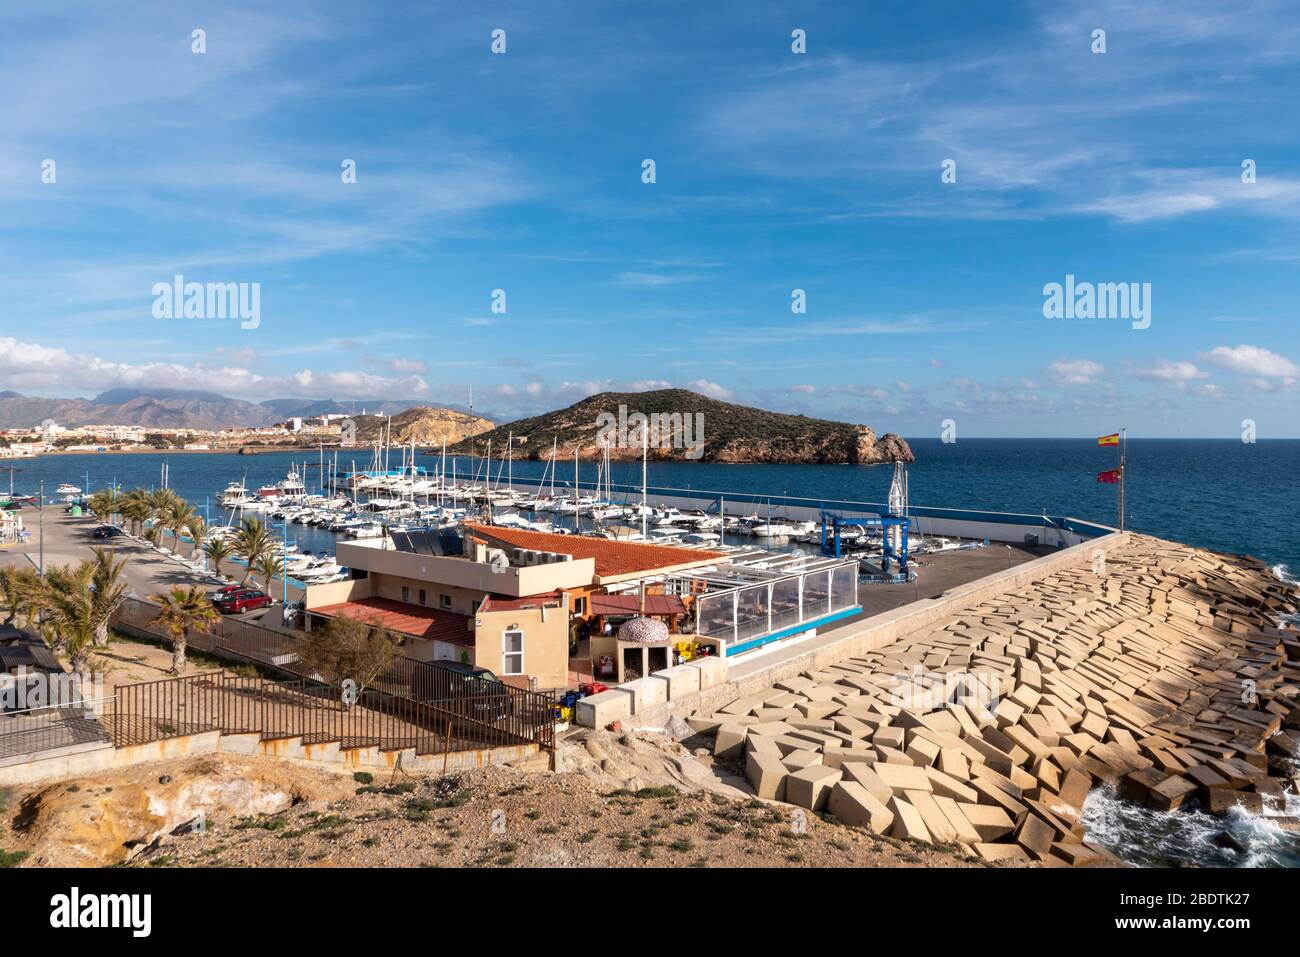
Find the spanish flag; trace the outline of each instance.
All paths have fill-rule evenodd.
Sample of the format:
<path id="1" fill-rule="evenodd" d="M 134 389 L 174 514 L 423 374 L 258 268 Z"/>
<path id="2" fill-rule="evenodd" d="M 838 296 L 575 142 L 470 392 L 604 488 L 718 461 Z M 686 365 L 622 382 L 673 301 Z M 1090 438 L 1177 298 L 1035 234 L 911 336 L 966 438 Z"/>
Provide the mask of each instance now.
<path id="1" fill-rule="evenodd" d="M 1097 441 L 1099 446 L 1117 446 L 1119 443 L 1119 432 L 1101 437 L 1099 437 Z"/>
<path id="2" fill-rule="evenodd" d="M 1097 483 L 1115 484 L 1119 482 L 1121 477 L 1121 469 L 1114 469 L 1097 473 Z"/>

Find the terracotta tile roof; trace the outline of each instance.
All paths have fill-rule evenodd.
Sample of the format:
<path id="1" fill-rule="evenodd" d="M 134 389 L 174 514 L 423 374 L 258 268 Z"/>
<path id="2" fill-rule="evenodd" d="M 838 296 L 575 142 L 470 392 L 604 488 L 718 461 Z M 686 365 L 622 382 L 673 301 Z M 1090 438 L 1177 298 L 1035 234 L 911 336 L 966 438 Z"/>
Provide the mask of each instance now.
<path id="1" fill-rule="evenodd" d="M 395 632 L 449 643 L 459 646 L 474 647 L 474 632 L 469 627 L 471 619 L 466 615 L 389 599 L 372 597 L 311 609 L 311 613 L 334 617 L 345 616 L 377 621 Z"/>
<path id="2" fill-rule="evenodd" d="M 576 559 L 594 558 L 597 577 L 618 576 L 715 561 L 724 557 L 726 553 L 690 549 L 654 544 L 618 541 L 588 535 L 562 535 L 465 522 L 465 528 L 471 534 L 509 546 L 569 554 Z"/>
<path id="3" fill-rule="evenodd" d="M 620 594 L 616 595 L 594 594 L 590 596 L 590 607 L 592 615 L 636 615 L 640 607 L 640 597 L 635 594 Z M 645 596 L 645 612 L 649 615 L 678 615 L 686 613 L 686 608 L 681 598 L 675 595 L 652 594 Z"/>
<path id="4" fill-rule="evenodd" d="M 539 608 L 545 605 L 559 605 L 562 596 L 558 590 L 531 596 L 515 597 L 496 595 L 489 595 L 480 606 L 480 612 L 492 612 Z"/>

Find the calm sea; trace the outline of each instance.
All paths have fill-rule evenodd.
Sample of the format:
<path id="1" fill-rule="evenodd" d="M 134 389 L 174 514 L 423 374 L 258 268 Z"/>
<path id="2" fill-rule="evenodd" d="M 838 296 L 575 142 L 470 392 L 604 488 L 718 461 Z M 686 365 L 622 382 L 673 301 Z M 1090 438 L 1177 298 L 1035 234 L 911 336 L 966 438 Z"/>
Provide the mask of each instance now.
<path id="1" fill-rule="evenodd" d="M 1275 440 L 1246 444 L 1233 440 L 1136 439 L 1129 442 L 1127 497 L 1129 528 L 1219 551 L 1248 553 L 1300 573 L 1300 531 L 1297 527 L 1296 491 L 1300 480 L 1300 440 Z M 915 505 L 1066 515 L 1115 525 L 1118 487 L 1096 483 L 1096 473 L 1116 465 L 1115 449 L 1098 447 L 1092 439 L 964 439 L 948 445 L 935 438 L 908 439 L 919 460 L 910 469 L 910 498 Z M 271 452 L 251 457 L 217 453 L 65 454 L 15 462 L 14 489 L 31 494 L 44 479 L 48 495 L 61 482 L 95 490 L 114 481 L 123 487 L 159 485 L 161 463 L 169 464 L 171 487 L 220 522 L 227 514 L 214 504 L 227 482 L 243 479 L 250 489 L 282 479 L 292 463 L 306 464 L 304 475 L 312 491 L 320 485 L 319 455 Z M 880 502 L 886 499 L 892 472 L 888 467 L 780 465 L 730 465 L 677 462 L 649 464 L 649 485 L 658 487 Z M 613 482 L 640 486 L 640 463 L 615 463 Z M 290 526 L 305 547 L 326 547 L 332 536 Z M 548 463 L 515 461 L 512 474 L 520 478 L 540 477 Z M 557 488 L 573 481 L 573 462 L 558 464 Z M 479 462 L 460 457 L 456 465 L 458 477 L 482 468 Z M 595 481 L 597 467 L 588 461 L 579 467 L 582 482 Z M 0 464 L 0 489 L 8 485 L 7 460 Z M 356 467 L 369 465 L 368 452 L 356 450 Z M 421 464 L 436 468 L 435 456 L 420 456 Z"/>

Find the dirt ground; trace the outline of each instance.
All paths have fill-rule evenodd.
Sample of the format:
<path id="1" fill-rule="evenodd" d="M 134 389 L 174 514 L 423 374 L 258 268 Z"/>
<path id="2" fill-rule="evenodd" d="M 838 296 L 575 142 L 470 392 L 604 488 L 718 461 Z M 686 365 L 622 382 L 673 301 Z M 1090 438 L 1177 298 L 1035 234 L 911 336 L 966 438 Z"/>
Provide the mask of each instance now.
<path id="1" fill-rule="evenodd" d="M 661 736 L 599 734 L 567 744 L 559 773 L 497 767 L 426 778 L 323 770 L 272 758 L 219 755 L 160 762 L 71 782 L 17 789 L 8 794 L 0 845 L 7 854 L 25 854 L 20 866 L 102 866 L 116 864 L 155 867 L 363 866 L 368 867 L 742 866 L 746 867 L 987 866 L 957 850 L 879 836 L 824 820 L 802 810 L 746 797 L 728 784 L 726 772 L 694 759 L 688 749 Z"/>
<path id="2" fill-rule="evenodd" d="M 171 674 L 172 653 L 170 647 L 131 639 L 115 634 L 107 646 L 92 653 L 92 669 L 104 677 L 104 694 L 111 696 L 118 686 L 175 677 Z M 189 653 L 184 675 L 192 675 L 230 670 L 229 664 L 224 668 L 206 655 Z"/>

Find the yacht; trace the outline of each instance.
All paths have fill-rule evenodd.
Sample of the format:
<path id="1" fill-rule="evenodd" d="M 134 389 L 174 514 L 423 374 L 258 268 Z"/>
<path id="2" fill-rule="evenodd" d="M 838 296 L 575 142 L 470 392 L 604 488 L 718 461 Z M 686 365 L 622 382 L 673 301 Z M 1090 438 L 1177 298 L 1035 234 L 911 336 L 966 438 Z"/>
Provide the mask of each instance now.
<path id="1" fill-rule="evenodd" d="M 291 469 L 284 479 L 273 485 L 267 485 L 259 488 L 257 494 L 261 498 L 299 498 L 306 494 L 306 488 L 298 472 Z"/>

